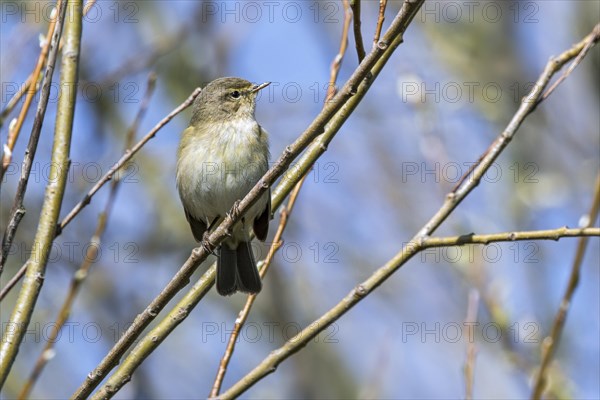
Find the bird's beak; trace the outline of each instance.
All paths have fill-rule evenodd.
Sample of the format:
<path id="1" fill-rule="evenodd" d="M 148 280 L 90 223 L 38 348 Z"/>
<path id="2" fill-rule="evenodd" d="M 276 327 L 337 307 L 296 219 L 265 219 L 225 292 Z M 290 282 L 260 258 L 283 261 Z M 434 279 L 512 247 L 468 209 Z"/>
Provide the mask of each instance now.
<path id="1" fill-rule="evenodd" d="M 251 89 L 251 93 L 255 93 L 268 86 L 272 82 L 266 82 L 259 85 L 256 85 Z"/>

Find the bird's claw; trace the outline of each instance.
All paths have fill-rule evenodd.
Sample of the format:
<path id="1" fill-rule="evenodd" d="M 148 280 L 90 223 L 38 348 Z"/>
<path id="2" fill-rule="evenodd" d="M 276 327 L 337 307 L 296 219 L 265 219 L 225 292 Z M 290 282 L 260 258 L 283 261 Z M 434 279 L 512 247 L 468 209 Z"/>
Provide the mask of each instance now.
<path id="1" fill-rule="evenodd" d="M 228 217 L 232 219 L 236 219 L 239 215 L 240 212 L 239 211 L 240 200 L 236 200 L 233 205 L 231 209 L 227 214 Z"/>
<path id="2" fill-rule="evenodd" d="M 210 237 L 209 230 L 205 231 L 202 238 L 201 247 L 209 254 L 215 255 L 214 250 L 215 249 L 211 249 L 212 246 L 209 239 Z"/>

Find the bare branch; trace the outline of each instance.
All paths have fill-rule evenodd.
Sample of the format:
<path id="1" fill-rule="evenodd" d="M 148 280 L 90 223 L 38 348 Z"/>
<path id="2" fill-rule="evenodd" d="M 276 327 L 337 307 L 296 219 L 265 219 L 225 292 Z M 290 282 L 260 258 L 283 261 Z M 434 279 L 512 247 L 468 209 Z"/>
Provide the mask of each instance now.
<path id="1" fill-rule="evenodd" d="M 256 294 L 251 294 L 248 298 L 243 309 L 240 312 L 234 323 L 234 328 L 230 337 L 224 354 L 221 360 L 217 374 L 209 397 L 218 397 L 226 371 L 231 358 L 240 332 L 248 317 L 252 306 L 256 298 Z M 260 271 L 261 280 L 266 274 L 275 254 L 283 244 L 282 236 L 299 193 L 307 175 L 305 175 L 296 185 L 295 189 L 290 195 L 288 203 L 281 211 L 281 216 L 279 224 L 271 246 Z"/>
<path id="2" fill-rule="evenodd" d="M 600 236 L 600 228 L 575 229 L 559 228 L 554 230 L 525 232 L 510 232 L 488 235 L 467 235 L 443 238 L 416 237 L 395 256 L 371 275 L 367 280 L 357 286 L 336 305 L 307 327 L 291 338 L 280 348 L 271 352 L 261 363 L 218 398 L 227 399 L 232 399 L 237 397 L 261 379 L 275 371 L 279 364 L 310 342 L 320 333 L 343 315 L 384 281 L 396 270 L 421 251 L 429 247 L 444 247 L 474 243 L 486 244 L 493 242 L 529 240 L 538 239 L 556 240 L 563 237 L 592 236 Z"/>
<path id="3" fill-rule="evenodd" d="M 382 29 L 383 23 L 385 19 L 385 12 L 387 4 L 387 0 L 380 0 L 379 10 L 378 21 L 376 26 L 376 30 L 374 36 L 373 42 L 373 46 L 376 47 L 378 44 L 380 36 Z"/>
<path id="4" fill-rule="evenodd" d="M 372 70 L 376 65 L 379 70 L 383 67 L 393 51 L 401 43 L 403 34 L 424 0 L 406 1 L 380 43 L 369 53 L 351 76 L 342 89 L 323 109 L 295 142 L 288 146 L 279 159 L 238 205 L 237 213 L 231 211 L 201 246 L 193 250 L 189 258 L 162 291 L 134 321 L 96 368 L 89 375 L 73 396 L 76 400 L 88 397 L 91 392 L 116 364 L 141 333 L 181 288 L 189 282 L 190 277 L 200 264 L 227 236 L 229 230 L 259 198 L 275 180 L 285 172 L 292 162 L 313 140 L 324 132 L 326 124 L 329 130 L 333 124 L 338 129 L 348 116 L 344 111 L 357 105 L 364 96 L 371 82 L 367 77 L 372 75 Z M 125 368 L 125 363 L 129 361 L 127 368 L 134 370 L 187 315 L 214 283 L 214 267 L 202 277 L 202 284 L 196 284 L 180 303 L 184 307 L 173 311 L 179 313 L 177 318 L 164 324 L 159 331 L 152 330 L 153 336 L 145 336 L 126 360 L 122 362 L 120 368 Z M 119 388 L 106 385 L 102 388 L 102 395 L 94 395 L 100 397 L 111 397 Z M 129 378 L 125 375 L 121 386 L 125 384 Z M 303 174 L 298 176 L 296 182 L 302 178 Z"/>
<path id="5" fill-rule="evenodd" d="M 65 41 L 64 52 L 66 56 L 62 58 L 58 106 L 52 155 L 51 176 L 56 177 L 47 184 L 42 209 L 31 255 L 27 263 L 27 277 L 21 289 L 14 309 L 10 318 L 9 325 L 16 328 L 5 330 L 0 347 L 0 387 L 4 384 L 26 332 L 44 279 L 44 275 L 52 243 L 55 236 L 56 224 L 59 216 L 68 174 L 66 166 L 68 166 L 77 91 L 80 41 L 82 26 L 82 7 L 81 0 L 68 0 L 68 21 L 65 25 Z M 61 22 L 58 22 L 56 31 L 60 33 Z M 52 46 L 58 46 L 55 41 Z"/>
<path id="6" fill-rule="evenodd" d="M 121 168 L 150 140 L 155 136 L 157 132 L 169 122 L 178 114 L 191 105 L 196 97 L 201 92 L 201 88 L 196 88 L 186 100 L 172 111 L 149 131 L 144 137 L 131 148 L 125 151 L 123 155 L 112 168 L 108 170 L 106 174 L 100 178 L 98 182 L 93 186 L 79 203 L 70 211 L 68 215 L 63 218 L 57 228 L 57 237 L 61 232 L 73 219 L 82 209 L 90 203 L 92 198 L 101 187 L 113 178 L 116 172 Z"/>
<path id="7" fill-rule="evenodd" d="M 461 201 L 477 186 L 482 177 L 510 141 L 525 118 L 537 102 L 551 77 L 566 63 L 577 56 L 589 39 L 586 38 L 556 58 L 550 60 L 531 92 L 522 102 L 520 107 L 507 127 L 496 140 L 494 145 L 485 155 L 473 171 L 473 179 L 464 179 L 463 184 L 447 195 L 444 205 L 438 211 L 400 252 L 378 269 L 366 280 L 357 286 L 336 305 L 278 349 L 274 351 L 247 375 L 222 394 L 221 398 L 233 398 L 238 396 L 259 380 L 274 371 L 278 365 L 308 343 L 317 335 L 351 309 L 415 255 L 421 251 L 429 236 L 448 216 Z M 457 245 L 475 235 L 470 235 L 466 238 L 455 238 Z M 509 240 L 519 240 L 511 238 L 517 237 L 510 233 L 505 237 Z M 593 230 L 592 235 L 597 236 L 599 231 Z"/>
<path id="8" fill-rule="evenodd" d="M 35 94 L 37 92 L 36 87 L 38 79 L 50 48 L 50 41 L 47 39 L 52 37 L 54 32 L 57 19 L 57 12 L 54 12 L 55 16 L 50 21 L 46 38 L 46 43 L 43 45 L 34 70 L 31 75 L 32 79 L 28 80 L 29 84 L 26 93 L 25 101 L 18 117 L 15 125 L 9 128 L 7 142 L 0 167 L 0 184 L 6 170 L 12 159 L 12 152 L 19 135 L 22 126 Z M 57 5 L 56 10 L 60 9 L 60 3 L 64 0 L 57 0 Z"/>
<path id="9" fill-rule="evenodd" d="M 469 334 L 467 346 L 467 355 L 464 369 L 465 381 L 465 386 L 466 390 L 465 399 L 469 400 L 473 399 L 473 389 L 474 369 L 476 350 L 475 341 L 475 337 Z M 479 305 L 479 292 L 475 289 L 471 289 L 469 293 L 466 321 L 465 322 L 471 326 L 477 322 L 477 312 Z M 470 334 L 473 331 L 469 330 Z"/>
<path id="10" fill-rule="evenodd" d="M 92 266 L 92 260 L 96 260 L 102 237 L 106 229 L 111 210 L 115 201 L 120 179 L 114 179 L 111 183 L 110 191 L 108 197 L 104 210 L 99 216 L 97 226 L 93 235 L 89 242 L 84 260 L 74 275 L 67 294 L 53 325 L 52 329 L 47 337 L 45 346 L 38 358 L 30 375 L 19 395 L 19 399 L 24 399 L 28 398 L 33 387 L 43 369 L 53 354 L 53 349 L 59 335 L 71 312 L 72 307 L 76 297 Z M 156 78 L 155 74 L 151 73 L 148 78 L 147 87 L 146 91 L 137 114 L 125 138 L 125 150 L 131 147 L 140 123 L 147 110 L 152 94 L 155 88 Z"/>
<path id="11" fill-rule="evenodd" d="M 600 37 L 600 23 L 594 29 L 591 35 L 589 40 L 584 47 L 570 65 L 557 80 L 553 85 L 549 87 L 543 95 L 540 100 L 541 101 L 545 100 L 574 70 L 584 58 L 588 52 L 599 39 Z"/>
<path id="12" fill-rule="evenodd" d="M 364 58 L 366 53 L 365 52 L 363 40 L 361 30 L 361 0 L 351 0 L 351 4 L 353 17 L 353 31 L 355 39 L 355 43 L 357 52 L 358 60 L 359 64 Z"/>
<path id="13" fill-rule="evenodd" d="M 568 283 L 562 298 L 561 303 L 555 317 L 550 333 L 542 342 L 541 348 L 542 354 L 540 367 L 535 379 L 534 387 L 531 397 L 533 399 L 540 399 L 546 386 L 546 372 L 558 345 L 565 323 L 568 311 L 569 311 L 573 296 L 579 282 L 582 263 L 588 241 L 588 237 L 580 237 L 570 274 Z M 598 216 L 600 208 L 600 173 L 596 180 L 594 197 L 591 208 L 587 216 L 587 221 L 586 226 L 588 230 L 593 225 Z"/>
<path id="14" fill-rule="evenodd" d="M 325 100 L 326 103 L 330 101 L 336 94 L 336 82 L 347 47 L 348 41 L 348 34 L 351 18 L 352 20 L 352 14 L 348 0 L 343 0 L 344 10 L 344 18 L 342 36 L 340 43 L 340 48 L 338 53 L 331 64 L 330 73 L 330 78 L 328 86 L 327 93 Z"/>
<path id="15" fill-rule="evenodd" d="M 191 105 L 196 97 L 201 92 L 201 88 L 196 88 L 186 100 L 160 121 L 139 142 L 129 149 L 127 149 L 120 159 L 110 168 L 88 192 L 80 202 L 74 206 L 72 210 L 67 214 L 57 226 L 55 236 L 59 236 L 64 228 L 90 203 L 93 197 L 98 190 L 115 176 L 118 171 L 150 140 L 155 136 L 157 132 L 169 122 L 178 114 Z M 26 269 L 24 265 L 18 272 L 16 276 L 7 283 L 0 293 L 0 301 L 24 274 Z"/>
<path id="16" fill-rule="evenodd" d="M 25 212 L 23 203 L 32 166 L 35 155 L 48 102 L 51 87 L 52 79 L 58 52 L 58 46 L 63 26 L 66 10 L 66 1 L 60 1 L 57 13 L 57 22 L 50 43 L 50 49 L 48 55 L 48 63 L 45 71 L 41 90 L 41 94 L 26 151 L 24 157 L 21 170 L 21 176 L 18 185 L 8 225 L 3 235 L 2 244 L 0 251 L 0 276 L 4 266 L 18 226 Z"/>

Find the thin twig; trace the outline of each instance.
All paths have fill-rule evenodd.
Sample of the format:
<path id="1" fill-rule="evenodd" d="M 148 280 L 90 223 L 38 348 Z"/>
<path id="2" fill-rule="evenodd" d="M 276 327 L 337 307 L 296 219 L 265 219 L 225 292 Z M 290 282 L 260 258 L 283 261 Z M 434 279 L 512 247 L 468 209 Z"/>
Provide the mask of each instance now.
<path id="1" fill-rule="evenodd" d="M 88 0 L 85 5 L 83 10 L 83 14 L 84 16 L 87 15 L 88 11 L 94 6 L 97 0 Z"/>
<path id="2" fill-rule="evenodd" d="M 580 237 L 577 247 L 568 283 L 562 298 L 559 308 L 557 312 L 549 335 L 542 342 L 541 347 L 542 353 L 540 367 L 535 379 L 534 387 L 531 397 L 533 399 L 540 399 L 546 386 L 546 373 L 560 340 L 561 336 L 574 293 L 577 288 L 580 279 L 581 267 L 588 241 L 588 237 Z M 587 220 L 586 227 L 591 227 L 597 218 L 600 208 L 600 173 L 596 179 L 594 196 L 591 208 L 587 216 Z"/>
<path id="3" fill-rule="evenodd" d="M 38 79 L 50 48 L 50 41 L 47 39 L 52 37 L 54 32 L 57 19 L 56 15 L 61 3 L 64 0 L 57 0 L 57 5 L 52 14 L 46 37 L 46 41 L 41 50 L 35 68 L 31 75 L 33 79 L 29 80 L 29 85 L 26 92 L 25 100 L 15 124 L 10 126 L 6 145 L 3 150 L 2 162 L 0 166 L 0 186 L 2 183 L 2 179 L 8 166 L 12 159 L 12 152 L 35 94 L 37 92 L 36 88 Z"/>
<path id="4" fill-rule="evenodd" d="M 579 54 L 572 62 L 569 66 L 563 73 L 545 92 L 542 96 L 540 100 L 541 101 L 545 100 L 574 70 L 584 58 L 588 52 L 598 40 L 600 37 L 600 23 L 594 29 L 593 33 L 594 37 L 593 39 L 589 40 Z"/>
<path id="5" fill-rule="evenodd" d="M 471 234 L 449 237 L 424 237 L 419 240 L 419 248 L 446 247 L 457 246 L 467 244 L 478 244 L 487 245 L 491 243 L 536 240 L 552 240 L 557 241 L 562 238 L 585 237 L 589 237 L 600 236 L 600 228 L 591 227 L 581 228 L 574 228 L 563 227 L 555 229 L 517 232 L 507 232 L 492 234 L 487 234 L 479 235 Z"/>
<path id="6" fill-rule="evenodd" d="M 102 88 L 108 87 L 130 75 L 143 71 L 156 64 L 157 61 L 185 41 L 190 29 L 186 26 L 181 26 L 178 31 L 166 37 L 162 37 L 158 42 L 151 44 L 150 51 L 143 53 L 139 53 L 133 54 L 115 69 L 98 79 L 98 85 Z"/>
<path id="7" fill-rule="evenodd" d="M 100 179 L 88 192 L 80 202 L 73 207 L 57 226 L 55 234 L 55 237 L 59 236 L 64 228 L 90 203 L 92 198 L 101 187 L 116 176 L 118 171 L 150 140 L 156 135 L 156 133 L 178 114 L 191 105 L 198 94 L 200 93 L 201 89 L 197 87 L 187 99 L 159 122 L 137 143 L 131 148 L 125 151 L 121 158 Z M 26 273 L 26 268 L 24 265 L 11 280 L 7 284 L 0 293 L 0 300 L 2 300 L 10 290 L 22 277 Z"/>
<path id="8" fill-rule="evenodd" d="M 378 19 L 374 36 L 373 42 L 373 46 L 375 47 L 377 46 L 379 41 L 382 28 L 385 18 L 385 12 L 387 4 L 387 0 L 380 0 L 379 9 Z"/>
<path id="9" fill-rule="evenodd" d="M 467 270 L 459 268 L 455 270 L 466 277 L 467 283 L 475 288 L 480 293 L 481 303 L 485 310 L 489 315 L 491 321 L 498 325 L 498 329 L 503 332 L 511 330 L 510 323 L 511 320 L 510 313 L 503 305 L 501 300 L 496 297 L 495 290 L 488 288 L 487 282 L 486 271 L 478 263 Z M 533 366 L 528 355 L 524 354 L 522 350 L 515 348 L 515 341 L 510 338 L 509 335 L 502 335 L 500 342 L 503 347 L 504 354 L 509 361 L 527 376 L 532 376 Z M 554 391 L 548 394 L 553 398 L 561 398 L 565 395 Z M 565 379 L 557 373 L 555 379 Z"/>
<path id="10" fill-rule="evenodd" d="M 20 86 L 18 91 L 14 94 L 0 114 L 0 129 L 4 122 L 4 121 L 13 110 L 21 99 L 28 91 L 31 87 L 35 95 L 39 89 L 39 83 L 42 77 L 39 73 L 35 74 L 35 71 L 27 77 L 24 83 Z M 85 16 L 91 8 L 96 2 L 96 0 L 89 0 L 84 7 L 83 15 Z M 54 28 L 55 17 L 50 22 L 47 34 L 46 39 L 52 36 Z M 43 48 L 39 58 L 38 63 L 42 57 L 42 54 L 45 48 Z M 59 52 L 62 48 L 62 42 L 59 42 Z M 57 4 L 55 8 L 58 9 L 60 0 L 57 0 Z M 38 79 L 34 80 L 35 75 Z M 0 173 L 4 174 L 4 170 Z"/>
<path id="11" fill-rule="evenodd" d="M 25 263 L 14 276 L 13 275 L 10 279 L 2 289 L 0 292 L 0 301 L 2 301 L 5 297 L 14 287 L 20 280 L 24 275 L 27 269 L 27 263 Z"/>
<path id="12" fill-rule="evenodd" d="M 595 44 L 599 38 L 598 24 L 592 32 L 581 41 L 557 57 L 551 57 L 544 70 L 527 96 L 523 98 L 519 108 L 504 131 L 489 147 L 473 166 L 461 177 L 458 183 L 448 195 L 443 207 L 438 212 L 439 216 L 448 215 L 447 212 L 452 211 L 458 203 L 456 199 L 461 199 L 477 186 L 482 178 L 481 172 L 485 172 L 509 143 L 525 118 L 540 104 L 543 93 L 553 75 L 557 73 L 564 65 L 579 55 L 590 43 Z M 445 218 L 440 219 L 434 217 L 430 222 L 435 223 L 435 226 L 428 224 L 422 229 L 421 233 L 437 228 Z"/>
<path id="13" fill-rule="evenodd" d="M 465 368 L 464 366 L 465 384 L 465 399 L 469 400 L 473 399 L 474 368 L 476 352 L 475 339 L 474 335 L 470 335 L 474 330 L 469 329 L 468 341 L 467 346 Z M 474 326 L 477 322 L 477 312 L 479 304 L 479 293 L 477 289 L 471 289 L 469 293 L 467 313 L 465 324 L 468 326 Z"/>
<path id="14" fill-rule="evenodd" d="M 231 334 L 224 354 L 219 365 L 219 368 L 209 397 L 213 398 L 218 396 L 221 388 L 226 371 L 234 350 L 240 332 L 247 319 L 256 298 L 255 294 L 249 295 L 244 307 L 239 313 L 235 321 L 233 330 Z M 266 274 L 275 254 L 283 244 L 282 237 L 298 195 L 307 175 L 305 175 L 296 185 L 295 189 L 290 195 L 287 205 L 283 207 L 278 228 L 266 258 L 260 271 L 261 280 Z"/>
<path id="15" fill-rule="evenodd" d="M 61 221 L 57 228 L 57 235 L 59 235 L 62 231 L 84 207 L 88 205 L 95 194 L 100 188 L 114 177 L 115 173 L 125 165 L 145 144 L 155 136 L 158 131 L 168 123 L 177 115 L 192 104 L 194 100 L 202 90 L 197 87 L 186 100 L 172 111 L 158 123 L 138 142 L 131 148 L 126 151 L 123 155 L 104 176 L 102 176 L 99 180 L 88 192 L 84 197 Z"/>
<path id="16" fill-rule="evenodd" d="M 317 137 L 295 163 L 293 174 L 287 174 L 282 178 L 277 186 L 272 192 L 272 200 L 273 208 L 279 207 L 285 198 L 291 191 L 294 187 L 299 177 L 304 175 L 312 168 L 314 164 L 327 150 L 329 144 L 350 115 L 352 114 L 379 74 L 396 48 L 403 42 L 403 35 L 401 34 L 391 41 L 383 40 L 380 48 L 386 49 L 384 54 L 371 70 L 369 75 L 358 87 L 356 93 L 353 98 L 346 102 L 338 112 L 335 118 L 330 121 L 323 134 Z M 422 3 L 422 0 L 413 6 L 418 10 Z M 412 6 L 406 8 L 410 10 Z M 404 9 L 400 9 L 401 14 Z"/>
<path id="17" fill-rule="evenodd" d="M 209 396 L 214 398 L 219 394 L 226 371 L 234 351 L 238 336 L 249 315 L 251 308 L 255 301 L 256 295 L 250 295 L 244 307 L 240 312 L 234 323 L 234 328 L 231 334 L 224 354 L 219 365 L 219 368 Z M 304 174 L 291 193 L 287 204 L 282 210 L 279 225 L 272 244 L 260 272 L 262 279 L 266 273 L 272 261 L 273 257 L 282 245 L 282 236 L 294 205 L 307 176 L 308 175 Z M 341 36 L 340 52 L 335 59 L 336 61 L 341 56 L 338 63 L 334 62 L 331 64 L 330 77 L 334 81 L 330 84 L 330 88 L 335 86 L 340 65 L 345 53 L 347 39 L 348 29 L 344 29 Z M 360 35 L 360 0 L 353 2 L 353 6 L 358 2 L 359 33 Z M 364 48 L 362 48 L 363 54 L 362 58 L 364 58 Z M 360 38 L 361 42 L 362 47 L 362 38 Z"/>
<path id="18" fill-rule="evenodd" d="M 494 161 L 506 147 L 527 115 L 537 102 L 552 76 L 579 53 L 589 41 L 589 37 L 586 38 L 556 58 L 550 60 L 531 92 L 521 103 L 520 107 L 506 128 L 496 140 L 496 146 L 486 154 L 483 160 L 473 171 L 473 178 L 468 180 L 454 191 L 448 194 L 444 203 L 438 211 L 400 252 L 378 269 L 366 280 L 358 285 L 336 305 L 268 356 L 249 373 L 222 394 L 220 398 L 234 398 L 240 395 L 262 378 L 276 370 L 277 366 L 308 343 L 321 332 L 342 316 L 374 290 L 416 254 L 422 250 L 422 244 L 478 184 Z M 594 230 L 595 235 L 599 232 Z M 405 2 L 404 6 L 410 3 Z"/>
<path id="19" fill-rule="evenodd" d="M 43 283 L 45 271 L 62 203 L 68 175 L 66 166 L 68 165 L 77 92 L 78 74 L 82 25 L 82 0 L 68 0 L 60 4 L 68 3 L 68 21 L 65 25 L 65 39 L 64 52 L 67 56 L 62 58 L 59 92 L 50 175 L 56 178 L 47 184 L 44 199 L 31 255 L 27 263 L 27 277 L 22 286 L 8 324 L 15 329 L 5 329 L 0 346 L 0 386 L 3 385 L 12 367 L 30 321 Z M 56 31 L 62 31 L 59 20 Z"/>
<path id="20" fill-rule="evenodd" d="M 556 70 L 558 70 L 573 58 L 576 58 L 569 67 L 553 85 L 551 85 L 541 96 L 538 92 L 544 89 L 537 86 L 542 84 L 547 85 L 552 75 L 547 76 L 543 75 L 538 81 L 528 96 L 523 99 L 522 102 L 532 102 L 531 106 L 524 110 L 528 114 L 534 111 L 540 103 L 548 97 L 556 88 L 579 64 L 583 57 L 586 55 L 590 48 L 596 44 L 600 38 L 600 24 L 597 24 L 591 33 L 584 38 L 584 39 L 567 51 L 555 58 L 551 58 L 546 67 L 545 72 L 553 69 L 552 63 L 556 63 Z M 459 180 L 452 191 L 454 194 L 468 179 L 472 179 L 472 173 L 489 154 L 495 150 L 494 148 L 498 145 L 498 141 L 494 141 L 488 148 L 479 158 Z"/>
<path id="21" fill-rule="evenodd" d="M 50 92 L 53 74 L 57 57 L 59 40 L 61 35 L 66 11 L 66 1 L 61 1 L 58 8 L 56 25 L 50 43 L 50 48 L 48 56 L 48 61 L 44 75 L 40 98 L 36 112 L 31 133 L 22 164 L 21 171 L 21 176 L 18 184 L 9 222 L 3 235 L 2 244 L 0 251 L 0 276 L 4 266 L 17 229 L 20 222 L 25 213 L 25 209 L 23 203 L 31 170 L 37 147 L 46 110 Z"/>
<path id="22" fill-rule="evenodd" d="M 119 179 L 114 179 L 111 183 L 109 194 L 105 207 L 101 214 L 99 215 L 96 229 L 86 248 L 87 248 L 84 260 L 74 275 L 70 285 L 68 293 L 58 314 L 50 332 L 47 336 L 46 343 L 28 379 L 22 389 L 19 395 L 19 399 L 27 399 L 34 385 L 46 364 L 55 355 L 53 350 L 57 338 L 62 328 L 66 322 L 71 312 L 72 307 L 76 297 L 92 266 L 92 260 L 97 259 L 97 251 L 100 246 L 102 237 L 105 231 L 116 196 L 120 181 Z M 152 95 L 155 88 L 156 78 L 156 74 L 152 73 L 148 76 L 147 88 L 139 109 L 133 122 L 127 133 L 125 140 L 124 151 L 131 147 L 140 123 L 146 112 Z"/>
<path id="23" fill-rule="evenodd" d="M 6 107 L 2 111 L 0 114 L 0 128 L 2 127 L 6 119 L 15 108 L 18 104 L 27 91 L 31 84 L 33 76 L 31 73 L 26 80 L 19 88 L 16 92 L 7 103 Z M 36 92 L 37 92 L 39 81 L 42 77 L 40 74 L 38 81 L 35 84 Z"/>
<path id="24" fill-rule="evenodd" d="M 578 237 L 600 237 L 600 228 L 570 229 L 564 227 L 551 230 L 520 232 L 508 232 L 485 235 L 466 235 L 450 237 L 422 237 L 418 242 L 412 241 L 406 246 L 397 255 L 376 271 L 365 281 L 354 288 L 344 299 L 318 319 L 285 343 L 282 347 L 273 351 L 254 369 L 219 397 L 223 399 L 231 399 L 238 396 L 259 380 L 275 370 L 278 365 L 301 348 L 311 342 L 318 334 L 329 326 L 344 314 L 379 285 L 393 273 L 392 269 L 397 269 L 423 250 L 432 247 L 442 247 L 459 246 L 467 244 L 487 244 L 497 242 L 506 242 L 530 240 L 557 240 L 561 238 Z"/>
<path id="25" fill-rule="evenodd" d="M 357 53 L 359 64 L 364 58 L 366 53 L 365 52 L 363 40 L 361 30 L 361 0 L 352 0 L 351 3 L 353 18 L 353 32 L 354 34 Z"/>
<path id="26" fill-rule="evenodd" d="M 191 275 L 206 258 L 227 236 L 231 228 L 244 214 L 289 167 L 293 160 L 308 147 L 311 142 L 325 131 L 331 132 L 332 126 L 337 130 L 348 117 L 346 111 L 355 107 L 364 96 L 371 82 L 368 78 L 376 66 L 379 72 L 396 48 L 402 42 L 402 35 L 414 17 L 424 0 L 415 0 L 404 4 L 384 36 L 380 46 L 374 49 L 367 55 L 332 101 L 328 102 L 305 131 L 291 145 L 287 146 L 280 157 L 254 187 L 228 215 L 202 244 L 193 250 L 189 258 L 157 297 L 138 315 L 130 326 L 96 368 L 88 376 L 73 396 L 76 400 L 86 398 L 115 365 L 148 325 L 182 287 L 188 283 Z M 185 319 L 190 311 L 201 299 L 214 283 L 214 269 L 212 267 L 168 315 L 176 317 L 169 320 L 165 319 L 137 344 L 112 378 L 120 371 L 119 386 L 104 385 L 96 396 L 103 397 L 111 397 L 128 381 L 131 374 L 141 363 L 179 323 Z M 282 203 L 278 200 L 273 205 L 275 210 Z M 294 185 L 305 173 L 298 176 Z M 286 190 L 279 190 L 280 196 Z"/>
<path id="27" fill-rule="evenodd" d="M 330 69 L 330 77 L 325 102 L 326 103 L 332 100 L 336 93 L 336 82 L 347 47 L 348 41 L 348 34 L 350 23 L 352 18 L 352 14 L 349 2 L 349 0 L 343 0 L 344 10 L 344 18 L 342 36 L 339 51 L 332 62 Z"/>

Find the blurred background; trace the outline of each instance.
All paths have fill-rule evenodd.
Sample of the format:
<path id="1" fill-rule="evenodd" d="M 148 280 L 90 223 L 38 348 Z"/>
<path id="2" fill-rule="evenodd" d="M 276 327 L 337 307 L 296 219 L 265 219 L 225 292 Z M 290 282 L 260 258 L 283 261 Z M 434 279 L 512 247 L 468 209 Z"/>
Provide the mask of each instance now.
<path id="1" fill-rule="evenodd" d="M 396 253 L 440 207 L 446 195 L 507 124 L 551 56 L 559 54 L 589 33 L 600 18 L 599 1 L 427 1 L 409 28 L 400 47 L 306 180 L 279 251 L 241 337 L 224 382 L 224 390 L 254 368 L 265 356 L 318 317 Z M 528 398 L 532 377 L 539 363 L 541 340 L 547 335 L 567 283 L 577 239 L 556 241 L 525 242 L 429 250 L 415 257 L 384 284 L 301 351 L 243 395 L 247 398 L 456 398 L 465 397 L 464 367 L 470 335 L 465 321 L 470 291 L 480 292 L 475 328 L 474 398 Z M 142 136 L 198 87 L 220 76 L 239 76 L 255 82 L 273 81 L 258 100 L 256 119 L 269 131 L 273 161 L 308 125 L 323 106 L 331 62 L 339 50 L 344 12 L 341 1 L 99 1 L 87 14 L 83 29 L 80 75 L 68 185 L 61 213 L 62 218 L 122 155 L 126 132 L 141 104 L 150 71 L 157 73 L 157 86 L 136 138 Z M 179 136 L 190 120 L 188 109 L 160 131 L 134 159 L 125 172 L 100 249 L 51 361 L 33 390 L 33 399 L 69 397 L 132 321 L 171 279 L 195 245 L 175 189 L 175 155 Z M 600 167 L 599 52 L 596 46 L 563 84 L 529 117 L 483 181 L 436 232 L 439 236 L 577 227 L 591 206 L 594 183 Z M 208 396 L 232 326 L 246 296 L 219 297 L 213 289 L 192 313 L 142 365 L 116 399 L 188 399 Z M 600 398 L 600 345 L 599 240 L 590 240 L 579 283 L 550 375 L 551 397 L 589 399 Z M 74 273 L 80 264 L 109 194 L 106 186 L 56 240 L 36 311 L 1 399 L 15 398 L 41 350 Z M 33 69 L 54 2 L 2 1 L 0 34 L 2 110 Z M 26 211 L 0 283 L 2 287 L 28 258 L 48 178 L 59 76 L 57 72 L 25 201 Z M 31 110 L 15 149 L 12 167 L 2 181 L 2 229 L 6 227 L 34 114 Z M 380 2 L 362 1 L 362 30 L 367 51 L 371 48 Z M 341 85 L 358 65 L 352 32 L 338 81 Z M 0 305 L 3 330 L 19 290 L 14 289 Z M 388 1 L 384 31 L 403 2 Z M 14 111 L 0 129 L 3 144 Z M 256 245 L 256 257 L 263 258 L 268 247 Z M 271 224 L 271 238 L 279 219 L 278 212 Z M 196 280 L 208 264 L 194 274 Z"/>

